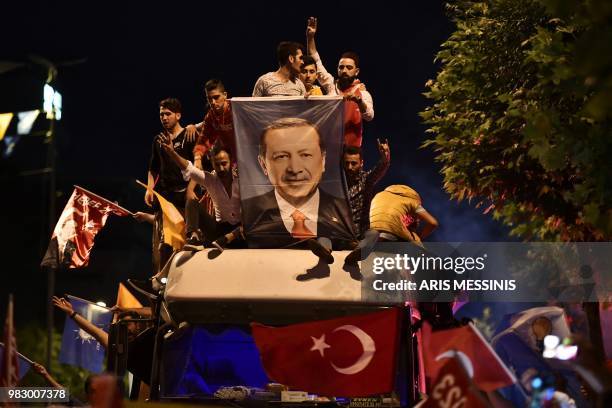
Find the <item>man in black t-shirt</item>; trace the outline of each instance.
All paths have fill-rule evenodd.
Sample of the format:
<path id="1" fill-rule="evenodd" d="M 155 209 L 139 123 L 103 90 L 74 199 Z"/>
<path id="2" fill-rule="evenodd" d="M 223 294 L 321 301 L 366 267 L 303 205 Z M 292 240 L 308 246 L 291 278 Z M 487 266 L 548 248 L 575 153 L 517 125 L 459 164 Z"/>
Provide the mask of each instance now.
<path id="1" fill-rule="evenodd" d="M 160 194 L 175 205 L 179 211 L 183 211 L 185 203 L 185 192 L 188 183 L 183 179 L 180 168 L 164 154 L 159 139 L 162 135 L 171 138 L 175 150 L 180 156 L 193 162 L 193 155 L 194 141 L 188 141 L 185 136 L 185 131 L 180 122 L 182 108 L 179 100 L 174 98 L 168 98 L 161 101 L 159 105 L 160 111 L 160 119 L 163 129 L 162 134 L 156 136 L 153 142 L 148 174 L 148 180 L 147 184 L 149 188 L 145 194 L 145 201 L 148 206 L 154 206 L 154 195 L 150 189 L 154 188 Z"/>
<path id="2" fill-rule="evenodd" d="M 159 111 L 163 132 L 154 138 L 149 166 L 147 183 L 148 187 L 144 198 L 147 205 L 155 210 L 155 220 L 153 238 L 153 262 L 155 275 L 163 267 L 166 261 L 170 257 L 172 250 L 163 244 L 162 213 L 151 189 L 153 189 L 169 201 L 182 213 L 184 212 L 186 191 L 188 183 L 184 180 L 179 167 L 164 153 L 159 140 L 162 135 L 172 140 L 175 151 L 182 157 L 193 162 L 194 140 L 187 141 L 184 128 L 180 124 L 182 109 L 180 101 L 174 98 L 166 98 L 159 103 Z"/>

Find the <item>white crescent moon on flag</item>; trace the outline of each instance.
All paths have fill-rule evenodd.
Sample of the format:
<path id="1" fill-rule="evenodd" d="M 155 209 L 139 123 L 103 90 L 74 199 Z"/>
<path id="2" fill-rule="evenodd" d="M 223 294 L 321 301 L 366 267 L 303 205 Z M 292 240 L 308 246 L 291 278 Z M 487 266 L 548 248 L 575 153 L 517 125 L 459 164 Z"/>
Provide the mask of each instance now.
<path id="1" fill-rule="evenodd" d="M 474 378 L 474 370 L 473 365 L 469 357 L 464 353 L 460 351 L 452 350 L 448 350 L 436 356 L 435 361 L 438 361 L 447 358 L 452 358 L 456 355 L 459 359 L 467 373 L 470 378 Z"/>
<path id="2" fill-rule="evenodd" d="M 336 366 L 334 363 L 330 362 L 333 368 L 338 372 L 342 374 L 349 375 L 355 374 L 365 369 L 372 359 L 376 350 L 375 342 L 368 334 L 358 327 L 353 325 L 346 325 L 335 328 L 332 332 L 342 331 L 346 331 L 354 335 L 360 342 L 363 349 L 363 353 L 356 362 L 352 365 L 344 368 Z"/>

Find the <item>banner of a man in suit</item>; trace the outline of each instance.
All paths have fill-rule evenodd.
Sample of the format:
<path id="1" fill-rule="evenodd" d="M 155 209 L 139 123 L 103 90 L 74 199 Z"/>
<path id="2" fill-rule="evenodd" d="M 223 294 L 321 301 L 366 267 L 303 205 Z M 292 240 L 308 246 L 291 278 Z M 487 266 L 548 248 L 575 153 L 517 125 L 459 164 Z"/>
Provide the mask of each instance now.
<path id="1" fill-rule="evenodd" d="M 236 139 L 243 223 L 249 246 L 259 248 L 281 248 L 294 246 L 314 237 L 328 237 L 337 248 L 347 247 L 354 238 L 354 234 L 341 163 L 343 136 L 343 100 L 338 97 L 305 98 L 278 98 L 232 98 L 232 104 Z"/>

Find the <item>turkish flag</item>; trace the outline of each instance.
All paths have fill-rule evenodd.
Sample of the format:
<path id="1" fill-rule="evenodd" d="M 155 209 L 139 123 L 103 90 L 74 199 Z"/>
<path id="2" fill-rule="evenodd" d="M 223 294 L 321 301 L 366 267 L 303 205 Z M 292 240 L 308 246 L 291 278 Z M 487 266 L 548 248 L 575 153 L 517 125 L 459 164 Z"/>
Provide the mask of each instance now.
<path id="1" fill-rule="evenodd" d="M 41 265 L 56 269 L 62 266 L 69 268 L 76 268 L 88 266 L 90 252 L 94 244 L 94 239 L 97 234 L 104 226 L 110 213 L 120 216 L 132 215 L 131 213 L 118 205 L 105 199 L 76 185 L 74 190 L 57 223 L 51 238 L 48 248 Z"/>
<path id="2" fill-rule="evenodd" d="M 400 313 L 398 308 L 391 308 L 384 311 L 335 319 L 296 324 L 280 328 L 269 327 L 256 323 L 251 324 L 252 332 L 268 376 L 274 380 L 295 389 L 327 396 L 360 397 L 389 392 L 393 391 L 399 336 Z"/>
<path id="3" fill-rule="evenodd" d="M 471 408 L 484 408 L 488 406 L 486 401 L 473 386 L 464 367 L 458 358 L 444 359 L 444 363 L 439 372 L 439 374 L 425 403 L 418 406 L 422 408 L 468 407 Z"/>
<path id="4" fill-rule="evenodd" d="M 423 340 L 425 355 L 425 366 L 427 377 L 432 378 L 437 378 L 440 370 L 445 362 L 456 355 L 462 363 L 473 382 L 480 389 L 486 391 L 492 391 L 498 388 L 508 386 L 516 382 L 516 378 L 508 369 L 486 340 L 472 324 L 457 328 L 432 332 L 430 324 L 424 323 L 423 328 Z"/>

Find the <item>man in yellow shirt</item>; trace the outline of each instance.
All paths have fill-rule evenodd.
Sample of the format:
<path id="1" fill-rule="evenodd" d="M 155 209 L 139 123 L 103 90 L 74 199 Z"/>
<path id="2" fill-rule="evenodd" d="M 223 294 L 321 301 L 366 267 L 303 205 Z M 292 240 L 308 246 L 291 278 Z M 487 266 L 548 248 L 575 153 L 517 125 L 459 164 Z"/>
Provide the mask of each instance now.
<path id="1" fill-rule="evenodd" d="M 312 56 L 304 56 L 303 59 L 304 63 L 301 70 L 299 77 L 306 89 L 308 95 L 313 96 L 322 96 L 323 93 L 320 86 L 316 85 L 317 79 L 317 69 L 315 61 Z"/>
<path id="2" fill-rule="evenodd" d="M 423 207 L 419 194 L 413 189 L 404 185 L 391 185 L 372 199 L 370 209 L 370 229 L 365 233 L 364 237 L 345 259 L 347 265 L 355 267 L 358 261 L 367 258 L 374 248 L 377 241 L 390 242 L 398 241 L 413 242 L 420 246 L 422 240 L 431 234 L 439 225 L 437 220 Z"/>
<path id="3" fill-rule="evenodd" d="M 371 203 L 370 212 L 370 228 L 380 232 L 380 239 L 384 241 L 409 241 L 419 243 L 433 232 L 438 226 L 438 222 L 422 205 L 420 195 L 413 189 L 405 185 L 391 185 L 374 197 Z"/>

